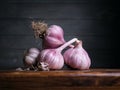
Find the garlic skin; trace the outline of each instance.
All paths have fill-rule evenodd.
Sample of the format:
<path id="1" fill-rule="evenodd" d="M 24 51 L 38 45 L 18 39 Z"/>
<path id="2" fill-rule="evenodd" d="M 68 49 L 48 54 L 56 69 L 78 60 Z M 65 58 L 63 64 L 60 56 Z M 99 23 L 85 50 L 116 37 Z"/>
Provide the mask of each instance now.
<path id="1" fill-rule="evenodd" d="M 44 44 L 44 49 L 47 49 L 52 48 L 50 49 L 55 48 L 56 48 L 60 46 L 65 43 L 64 37 L 64 33 L 62 28 L 60 26 L 56 25 L 51 25 L 46 31 L 43 42 Z"/>
<path id="2" fill-rule="evenodd" d="M 64 59 L 62 53 L 61 55 L 62 50 L 77 40 L 77 38 L 75 38 L 67 42 L 61 46 L 55 49 L 46 49 L 42 50 L 40 54 L 39 55 L 38 63 L 41 62 L 43 62 L 48 63 L 49 67 L 49 69 L 61 69 L 63 67 L 64 63 Z"/>
<path id="3" fill-rule="evenodd" d="M 64 52 L 63 56 L 66 64 L 72 67 L 73 68 L 82 70 L 89 69 L 90 65 L 91 65 L 91 61 L 89 55 L 88 54 L 82 46 L 82 41 L 77 41 L 76 44 L 76 46 L 70 48 Z"/>
<path id="4" fill-rule="evenodd" d="M 38 70 L 42 71 L 40 70 L 45 71 L 49 71 L 49 69 L 48 65 L 49 67 L 48 63 L 43 62 L 39 62 L 38 65 Z"/>

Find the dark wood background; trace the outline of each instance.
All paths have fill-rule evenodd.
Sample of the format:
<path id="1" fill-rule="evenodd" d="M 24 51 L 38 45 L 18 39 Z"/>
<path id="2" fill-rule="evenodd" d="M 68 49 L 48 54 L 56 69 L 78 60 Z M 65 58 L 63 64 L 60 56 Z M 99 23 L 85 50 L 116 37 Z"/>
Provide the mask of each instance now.
<path id="1" fill-rule="evenodd" d="M 120 68 L 119 51 L 119 44 L 118 46 L 119 41 L 118 32 L 120 28 L 120 19 L 119 15 L 120 7 L 118 2 L 117 1 L 119 0 L 5 0 L 1 0 L 0 3 L 0 70 L 4 70 L 13 69 L 23 66 L 23 60 L 22 62 L 23 54 L 24 50 L 25 50 L 32 47 L 36 47 L 41 48 L 41 40 L 35 40 L 33 36 L 33 32 L 31 28 L 31 22 L 34 20 L 42 20 L 49 24 L 50 25 L 54 24 L 59 25 L 64 29 L 64 36 L 66 41 L 76 37 L 83 41 L 83 47 L 85 48 L 89 55 L 92 61 L 91 68 Z"/>

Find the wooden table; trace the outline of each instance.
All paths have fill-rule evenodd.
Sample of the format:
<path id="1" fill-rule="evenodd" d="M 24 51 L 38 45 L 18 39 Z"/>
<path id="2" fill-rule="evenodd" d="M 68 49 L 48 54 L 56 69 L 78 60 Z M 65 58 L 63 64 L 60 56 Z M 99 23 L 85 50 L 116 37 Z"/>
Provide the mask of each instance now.
<path id="1" fill-rule="evenodd" d="M 16 71 L 0 71 L 0 90 L 59 90 L 57 89 L 62 90 L 120 90 L 120 69 L 92 69 L 88 70 L 82 70 L 84 71 L 76 70 L 69 70 L 51 71 Z"/>

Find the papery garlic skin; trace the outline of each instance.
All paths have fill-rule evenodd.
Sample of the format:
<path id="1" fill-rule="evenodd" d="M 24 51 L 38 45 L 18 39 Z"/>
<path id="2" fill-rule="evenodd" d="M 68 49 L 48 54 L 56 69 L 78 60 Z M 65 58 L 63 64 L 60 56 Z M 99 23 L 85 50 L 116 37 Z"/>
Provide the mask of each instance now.
<path id="1" fill-rule="evenodd" d="M 47 49 L 56 48 L 60 46 L 65 43 L 64 37 L 64 33 L 62 28 L 60 26 L 56 25 L 51 25 L 46 31 L 43 42 L 44 43 L 44 47 L 45 49 L 49 48 Z"/>
<path id="2" fill-rule="evenodd" d="M 66 64 L 72 67 L 73 68 L 82 70 L 86 69 L 90 69 L 89 68 L 91 64 L 91 62 L 90 58 L 88 54 L 82 46 L 82 43 L 80 43 L 75 47 L 69 48 L 69 49 L 65 51 L 63 56 Z"/>

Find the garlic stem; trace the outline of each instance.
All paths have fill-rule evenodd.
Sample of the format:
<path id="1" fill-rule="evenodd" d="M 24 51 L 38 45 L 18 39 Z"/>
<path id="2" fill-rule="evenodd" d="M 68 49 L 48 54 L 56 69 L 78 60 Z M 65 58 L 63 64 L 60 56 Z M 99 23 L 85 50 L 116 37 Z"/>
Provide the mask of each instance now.
<path id="1" fill-rule="evenodd" d="M 64 44 L 58 48 L 56 49 L 61 52 L 62 50 L 71 44 L 78 40 L 77 38 L 74 38 Z"/>

